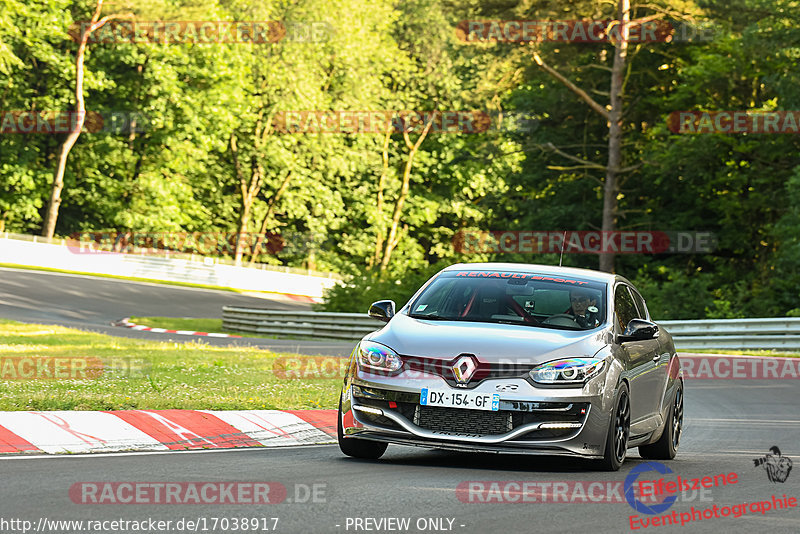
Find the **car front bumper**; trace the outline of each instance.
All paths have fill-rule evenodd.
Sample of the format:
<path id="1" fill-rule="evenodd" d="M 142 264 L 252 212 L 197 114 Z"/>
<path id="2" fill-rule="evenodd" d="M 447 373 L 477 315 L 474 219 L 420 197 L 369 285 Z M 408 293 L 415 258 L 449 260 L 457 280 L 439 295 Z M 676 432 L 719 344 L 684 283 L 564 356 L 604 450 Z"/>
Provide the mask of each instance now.
<path id="1" fill-rule="evenodd" d="M 468 391 L 500 394 L 499 411 L 419 406 L 421 388 L 462 392 L 466 390 L 452 387 L 441 378 L 432 376 L 412 378 L 366 375 L 357 370 L 348 378 L 342 393 L 342 410 L 340 414 L 344 436 L 406 445 L 467 451 L 524 454 L 568 455 L 602 459 L 611 416 L 607 394 L 603 389 L 604 378 L 598 377 L 581 388 L 552 388 L 536 387 L 523 377 L 487 379 Z"/>

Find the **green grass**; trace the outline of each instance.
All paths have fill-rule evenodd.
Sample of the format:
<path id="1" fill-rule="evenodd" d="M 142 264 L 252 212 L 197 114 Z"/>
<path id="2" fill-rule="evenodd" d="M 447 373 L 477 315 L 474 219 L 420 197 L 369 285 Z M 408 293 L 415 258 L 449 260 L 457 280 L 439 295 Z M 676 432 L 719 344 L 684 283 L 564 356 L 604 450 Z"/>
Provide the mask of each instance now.
<path id="1" fill-rule="evenodd" d="M 785 352 L 770 350 L 745 350 L 723 349 L 687 349 L 687 350 L 678 350 L 679 355 L 682 353 L 703 353 L 714 354 L 737 355 L 759 356 L 768 357 L 800 357 L 800 352 Z"/>
<path id="2" fill-rule="evenodd" d="M 303 409 L 336 407 L 341 380 L 337 377 L 309 379 L 285 379 L 273 373 L 273 364 L 281 362 L 281 358 L 303 358 L 295 354 L 280 354 L 255 348 L 213 347 L 198 342 L 180 343 L 151 342 L 92 333 L 56 326 L 24 324 L 0 319 L 0 369 L 2 380 L 0 390 L 0 410 L 112 410 L 135 409 Z M 38 358 L 51 362 L 56 358 L 87 358 L 80 361 L 98 362 L 99 376 L 81 379 L 12 379 L 15 358 Z M 116 361 L 126 363 L 117 370 L 107 366 Z M 133 372 L 125 369 L 131 362 L 135 363 Z"/>

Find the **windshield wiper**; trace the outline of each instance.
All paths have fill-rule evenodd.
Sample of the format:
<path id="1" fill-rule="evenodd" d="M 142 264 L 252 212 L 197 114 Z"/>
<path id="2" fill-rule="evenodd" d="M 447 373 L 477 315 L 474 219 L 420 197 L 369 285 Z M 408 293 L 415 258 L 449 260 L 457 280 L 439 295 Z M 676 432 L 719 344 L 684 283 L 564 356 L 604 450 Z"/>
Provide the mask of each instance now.
<path id="1" fill-rule="evenodd" d="M 436 313 L 429 314 L 409 314 L 409 317 L 416 319 L 435 320 L 456 320 L 456 318 L 446 317 L 440 315 Z"/>

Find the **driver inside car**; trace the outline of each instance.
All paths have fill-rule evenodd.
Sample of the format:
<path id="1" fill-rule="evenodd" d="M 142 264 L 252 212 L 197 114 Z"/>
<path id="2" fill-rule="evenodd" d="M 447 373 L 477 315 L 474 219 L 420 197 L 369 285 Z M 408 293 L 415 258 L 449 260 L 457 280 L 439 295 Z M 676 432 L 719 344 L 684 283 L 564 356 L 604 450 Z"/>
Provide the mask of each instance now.
<path id="1" fill-rule="evenodd" d="M 573 316 L 575 321 L 583 328 L 594 328 L 600 324 L 598 317 L 599 313 L 596 299 L 591 292 L 580 288 L 570 290 L 570 300 L 571 306 L 566 313 Z"/>

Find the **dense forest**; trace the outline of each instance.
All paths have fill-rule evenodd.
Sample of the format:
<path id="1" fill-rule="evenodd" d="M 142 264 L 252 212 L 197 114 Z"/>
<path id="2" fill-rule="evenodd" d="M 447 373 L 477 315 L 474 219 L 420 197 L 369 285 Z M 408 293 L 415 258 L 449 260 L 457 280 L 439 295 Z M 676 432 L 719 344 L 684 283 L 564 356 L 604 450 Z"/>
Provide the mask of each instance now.
<path id="1" fill-rule="evenodd" d="M 0 231 L 68 237 L 77 232 L 252 232 L 289 241 L 280 249 L 237 247 L 230 258 L 342 273 L 348 282 L 331 293 L 326 309 L 362 312 L 368 302 L 384 297 L 402 300 L 437 269 L 458 261 L 500 261 L 558 264 L 558 252 L 470 251 L 456 245 L 465 232 L 601 231 L 709 232 L 716 237 L 713 252 L 609 255 L 564 253 L 563 265 L 614 270 L 638 284 L 657 319 L 800 315 L 800 136 L 795 132 L 678 131 L 673 120 L 678 111 L 800 111 L 800 2 L 793 0 L 697 0 L 630 2 L 519 0 L 149 0 L 103 4 L 93 0 L 0 0 Z M 520 39 L 522 26 L 487 21 L 565 21 L 573 31 L 577 21 L 603 21 L 607 38 L 564 39 L 550 31 Z M 171 36 L 154 34 L 155 21 L 241 21 L 240 33 L 224 40 L 219 25 L 203 40 L 181 25 Z M 20 132 L 20 113 L 77 113 L 82 130 Z M 654 39 L 633 38 L 649 22 L 657 23 Z M 456 116 L 447 125 L 438 113 Z M 146 27 L 134 36 L 132 23 Z"/>

